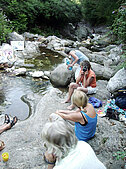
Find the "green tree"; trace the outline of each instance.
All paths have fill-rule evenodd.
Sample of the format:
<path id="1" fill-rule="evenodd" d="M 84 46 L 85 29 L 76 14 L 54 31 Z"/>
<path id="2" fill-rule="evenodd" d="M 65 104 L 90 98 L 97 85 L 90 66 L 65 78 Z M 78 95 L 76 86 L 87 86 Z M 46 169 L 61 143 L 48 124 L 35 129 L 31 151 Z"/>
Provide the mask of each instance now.
<path id="1" fill-rule="evenodd" d="M 83 17 L 93 25 L 102 24 L 111 24 L 114 18 L 113 19 L 112 11 L 116 9 L 118 9 L 118 8 L 123 1 L 124 3 L 124 0 L 103 0 L 105 1 L 101 0 L 80 0 L 82 5 L 82 9 Z"/>
<path id="2" fill-rule="evenodd" d="M 14 30 L 20 33 L 26 31 L 27 29 L 27 17 L 25 13 L 24 14 L 23 9 L 20 9 L 20 3 L 16 0 L 11 0 L 11 1 L 8 6 L 8 8 L 6 12 L 9 17 L 9 18 L 11 21 L 12 26 L 13 30 Z"/>
<path id="3" fill-rule="evenodd" d="M 41 29 L 45 24 L 47 27 L 51 27 L 50 26 L 55 29 L 55 28 L 59 26 L 63 26 L 69 22 L 76 22 L 80 20 L 82 15 L 81 14 L 80 5 L 74 1 L 68 0 L 21 0 L 1 0 L 0 7 L 4 6 L 4 8 L 3 9 L 7 16 L 12 22 L 13 29 L 18 32 L 21 33 L 25 31 L 29 31 L 34 28 L 34 30 Z"/>
<path id="4" fill-rule="evenodd" d="M 5 43 L 7 39 L 7 35 L 11 32 L 11 30 L 9 26 L 10 22 L 8 21 L 6 16 L 4 14 L 1 8 L 0 15 L 0 46 L 4 41 Z"/>
<path id="5" fill-rule="evenodd" d="M 44 5 L 43 11 L 41 11 L 42 16 L 46 18 L 48 20 L 53 23 L 54 21 L 57 24 L 62 24 L 60 25 L 70 22 L 76 22 L 80 20 L 81 16 L 80 6 L 75 3 L 70 1 L 71 0 L 66 0 L 62 1 L 58 0 L 49 0 L 45 2 Z"/>
<path id="6" fill-rule="evenodd" d="M 126 43 L 126 3 L 124 3 L 118 10 L 114 11 L 113 12 L 113 13 L 115 16 L 114 22 L 113 23 L 111 27 L 110 27 L 112 31 L 113 34 L 116 35 L 117 41 L 120 43 Z"/>

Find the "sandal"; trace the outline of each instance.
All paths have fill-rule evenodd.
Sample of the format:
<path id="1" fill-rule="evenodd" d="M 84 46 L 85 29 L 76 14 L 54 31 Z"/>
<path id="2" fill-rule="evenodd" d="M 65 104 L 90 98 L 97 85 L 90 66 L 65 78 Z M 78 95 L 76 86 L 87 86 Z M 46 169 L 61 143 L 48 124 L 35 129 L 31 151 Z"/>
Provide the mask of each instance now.
<path id="1" fill-rule="evenodd" d="M 17 123 L 18 119 L 16 116 L 12 118 L 14 119 L 11 121 L 11 127 L 12 127 Z"/>
<path id="2" fill-rule="evenodd" d="M 0 151 L 4 149 L 5 147 L 5 146 L 4 142 L 0 140 Z"/>
<path id="3" fill-rule="evenodd" d="M 5 118 L 4 123 L 8 124 L 9 122 L 10 124 L 10 117 L 6 114 L 5 113 Z"/>

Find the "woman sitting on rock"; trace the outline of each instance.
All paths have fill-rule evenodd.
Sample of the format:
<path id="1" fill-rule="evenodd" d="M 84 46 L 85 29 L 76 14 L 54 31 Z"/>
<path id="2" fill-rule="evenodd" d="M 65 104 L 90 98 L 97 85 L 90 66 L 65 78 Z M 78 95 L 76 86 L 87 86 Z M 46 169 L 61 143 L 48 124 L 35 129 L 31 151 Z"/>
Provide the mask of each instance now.
<path id="1" fill-rule="evenodd" d="M 71 127 L 67 124 L 65 120 L 60 120 L 62 119 L 46 123 L 42 131 L 42 138 L 45 142 L 47 150 L 44 155 L 44 159 L 48 164 L 48 169 L 106 169 L 102 162 L 100 162 L 95 154 L 95 153 L 89 144 L 83 141 L 77 141 L 77 140 L 73 131 Z"/>
<path id="2" fill-rule="evenodd" d="M 86 95 L 83 91 L 75 90 L 72 96 L 72 104 L 78 108 L 78 109 L 74 111 L 66 110 L 58 110 L 57 109 L 56 114 L 60 115 L 63 119 L 67 120 L 71 120 L 71 121 L 75 122 L 75 134 L 79 141 L 80 140 L 87 141 L 92 138 L 95 134 L 97 122 L 97 115 L 93 106 L 91 105 L 93 104 L 88 103 L 88 100 Z"/>

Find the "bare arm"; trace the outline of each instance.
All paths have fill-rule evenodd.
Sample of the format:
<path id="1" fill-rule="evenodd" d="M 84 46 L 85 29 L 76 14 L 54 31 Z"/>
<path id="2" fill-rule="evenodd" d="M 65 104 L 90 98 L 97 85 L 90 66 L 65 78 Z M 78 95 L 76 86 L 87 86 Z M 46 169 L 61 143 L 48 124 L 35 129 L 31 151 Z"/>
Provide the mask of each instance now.
<path id="1" fill-rule="evenodd" d="M 73 66 L 79 59 L 77 55 L 76 56 L 75 51 L 70 51 L 70 55 L 75 59 L 73 62 L 72 64 L 71 62 L 71 66 Z"/>
<path id="2" fill-rule="evenodd" d="M 57 110 L 56 113 L 56 115 L 58 111 L 58 113 L 67 114 L 74 113 L 76 111 L 66 110 Z"/>
<path id="3" fill-rule="evenodd" d="M 76 80 L 76 82 L 78 85 L 80 81 L 81 83 L 81 79 L 83 75 L 83 71 L 80 71 L 79 75 Z"/>
<path id="4" fill-rule="evenodd" d="M 74 122 L 81 122 L 82 117 L 81 114 L 81 113 L 74 111 L 71 113 L 65 114 L 58 111 L 56 111 L 56 114 L 60 115 L 63 119 L 68 120 L 70 120 Z"/>
<path id="5" fill-rule="evenodd" d="M 44 157 L 46 160 L 47 161 L 53 164 L 49 164 L 48 162 L 48 168 L 46 169 L 53 169 L 55 165 L 56 160 L 56 156 L 54 155 L 52 154 L 54 153 L 48 153 L 46 150 Z"/>
<path id="6" fill-rule="evenodd" d="M 53 169 L 55 165 L 48 164 L 48 168 L 46 169 Z"/>
<path id="7" fill-rule="evenodd" d="M 94 78 L 92 75 L 92 77 L 88 77 L 86 80 L 86 78 L 88 75 L 88 70 L 85 72 L 84 73 L 83 85 L 86 89 L 89 85 L 90 87 L 90 85 L 92 82 Z"/>
<path id="8" fill-rule="evenodd" d="M 92 82 L 94 78 L 95 77 L 89 77 L 86 81 L 86 77 L 85 75 L 83 81 L 83 85 L 86 89 L 89 85 L 90 87 L 90 85 Z"/>

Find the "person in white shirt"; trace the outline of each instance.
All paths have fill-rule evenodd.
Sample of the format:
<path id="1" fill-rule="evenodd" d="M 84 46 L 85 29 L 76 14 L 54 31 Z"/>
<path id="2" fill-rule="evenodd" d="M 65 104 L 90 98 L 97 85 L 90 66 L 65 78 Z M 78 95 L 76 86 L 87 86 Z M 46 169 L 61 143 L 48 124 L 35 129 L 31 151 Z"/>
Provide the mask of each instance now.
<path id="1" fill-rule="evenodd" d="M 102 162 L 98 159 L 95 153 L 89 144 L 84 141 L 77 141 L 77 140 L 75 136 L 73 128 L 72 128 L 63 118 L 62 121 L 60 116 L 60 120 L 54 120 L 50 122 L 47 122 L 43 128 L 42 133 L 42 138 L 45 142 L 47 149 L 47 150 L 44 154 L 44 158 L 45 160 L 48 164 L 48 169 L 106 169 L 106 168 Z"/>

